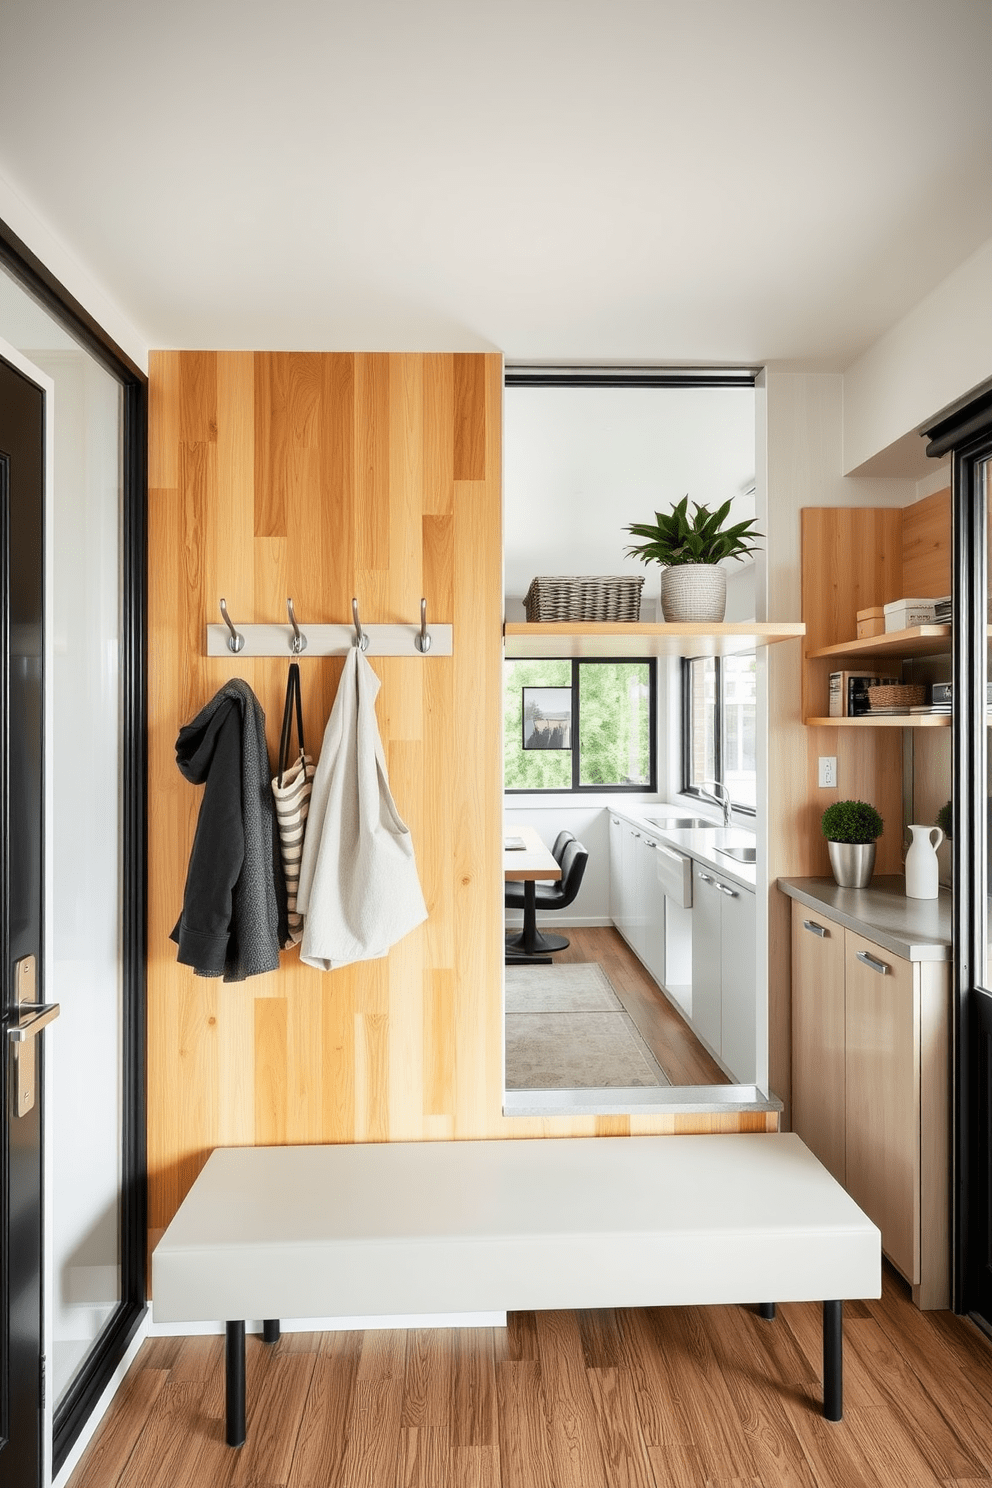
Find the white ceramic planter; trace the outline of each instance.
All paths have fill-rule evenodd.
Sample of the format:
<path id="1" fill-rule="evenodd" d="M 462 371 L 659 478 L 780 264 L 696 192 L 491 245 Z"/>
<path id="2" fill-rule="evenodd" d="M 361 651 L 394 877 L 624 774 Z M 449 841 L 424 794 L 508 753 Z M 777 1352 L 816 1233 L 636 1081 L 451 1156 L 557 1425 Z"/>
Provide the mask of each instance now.
<path id="1" fill-rule="evenodd" d="M 723 621 L 726 607 L 726 575 L 724 570 L 716 565 L 700 564 L 687 564 L 664 568 L 661 580 L 661 601 L 664 618 L 667 623 L 719 623 Z"/>

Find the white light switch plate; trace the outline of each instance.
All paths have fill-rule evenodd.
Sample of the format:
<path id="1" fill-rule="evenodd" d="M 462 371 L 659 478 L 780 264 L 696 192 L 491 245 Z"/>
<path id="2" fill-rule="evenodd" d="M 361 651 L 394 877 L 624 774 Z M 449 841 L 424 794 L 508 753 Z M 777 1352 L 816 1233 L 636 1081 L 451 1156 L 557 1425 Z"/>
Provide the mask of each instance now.
<path id="1" fill-rule="evenodd" d="M 818 783 L 820 787 L 835 788 L 837 784 L 837 757 L 819 757 L 818 764 L 819 768 Z"/>

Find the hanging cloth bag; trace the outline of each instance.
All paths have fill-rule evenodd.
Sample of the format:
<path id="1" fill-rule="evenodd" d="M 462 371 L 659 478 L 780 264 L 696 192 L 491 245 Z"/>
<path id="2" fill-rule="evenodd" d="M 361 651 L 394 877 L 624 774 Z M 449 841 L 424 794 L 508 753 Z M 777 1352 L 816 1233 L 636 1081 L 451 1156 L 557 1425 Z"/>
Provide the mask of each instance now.
<path id="1" fill-rule="evenodd" d="M 281 735 L 277 777 L 272 780 L 272 790 L 275 802 L 277 827 L 287 895 L 288 934 L 283 944 L 283 949 L 299 943 L 303 935 L 303 918 L 297 909 L 297 902 L 300 868 L 315 767 L 311 758 L 305 753 L 302 717 L 302 704 L 299 666 L 296 662 L 290 664 Z M 299 754 L 290 765 L 290 746 L 294 710 L 296 719 Z"/>
<path id="2" fill-rule="evenodd" d="M 301 867 L 298 902 L 306 920 L 300 960 L 325 971 L 356 962 L 385 956 L 392 945 L 426 919 L 428 913 L 419 881 L 410 831 L 400 817 L 390 791 L 383 749 L 376 722 L 375 701 L 380 682 L 357 645 L 346 658 L 337 694 L 326 728 L 313 790 L 311 817 Z"/>

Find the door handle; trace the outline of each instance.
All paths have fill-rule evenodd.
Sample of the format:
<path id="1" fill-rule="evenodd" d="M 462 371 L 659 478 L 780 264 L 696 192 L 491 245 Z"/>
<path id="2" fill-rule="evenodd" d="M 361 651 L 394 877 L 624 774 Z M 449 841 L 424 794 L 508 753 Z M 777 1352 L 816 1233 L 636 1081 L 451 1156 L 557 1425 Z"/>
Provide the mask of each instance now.
<path id="1" fill-rule="evenodd" d="M 821 938 L 826 938 L 830 935 L 826 928 L 816 922 L 809 920 L 803 920 L 803 928 Z"/>
<path id="2" fill-rule="evenodd" d="M 890 967 L 885 963 L 873 957 L 869 953 L 862 951 L 856 952 L 856 958 L 865 965 L 879 974 L 884 975 L 890 973 Z"/>
<path id="3" fill-rule="evenodd" d="M 13 1115 L 23 1117 L 34 1107 L 36 1096 L 36 1035 L 60 1015 L 60 1005 L 34 1002 L 37 983 L 37 960 L 33 954 L 19 959 L 14 965 L 14 981 L 16 1000 L 9 1012 L 17 1015 L 17 1021 L 8 1023 L 5 1031 L 12 1045 L 13 1087 Z"/>
<path id="4" fill-rule="evenodd" d="M 47 1004 L 23 1003 L 18 1005 L 19 1018 L 17 1023 L 8 1025 L 6 1031 L 9 1038 L 14 1042 L 23 1042 L 33 1038 L 45 1027 L 57 1019 L 60 1014 L 60 1003 Z"/>
<path id="5" fill-rule="evenodd" d="M 717 886 L 721 892 L 729 897 L 738 897 L 738 892 L 723 884 L 717 882 Z"/>

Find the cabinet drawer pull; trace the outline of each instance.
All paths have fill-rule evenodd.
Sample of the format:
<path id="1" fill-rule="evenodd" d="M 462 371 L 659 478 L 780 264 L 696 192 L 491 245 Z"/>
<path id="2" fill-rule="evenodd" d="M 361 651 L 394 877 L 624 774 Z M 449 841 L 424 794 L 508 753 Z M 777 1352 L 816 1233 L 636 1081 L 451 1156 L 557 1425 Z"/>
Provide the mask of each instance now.
<path id="1" fill-rule="evenodd" d="M 803 928 L 821 938 L 825 938 L 829 936 L 828 930 L 823 926 L 811 920 L 803 920 Z"/>
<path id="2" fill-rule="evenodd" d="M 617 818 L 611 818 L 611 821 L 613 825 L 619 825 L 619 819 Z"/>
<path id="3" fill-rule="evenodd" d="M 699 877 L 700 881 L 706 883 L 716 886 L 716 880 L 709 875 L 700 872 Z"/>
<path id="4" fill-rule="evenodd" d="M 885 963 L 871 956 L 868 952 L 862 951 L 856 953 L 856 958 L 865 965 L 879 974 L 884 975 L 890 973 L 890 967 Z"/>
<path id="5" fill-rule="evenodd" d="M 721 883 L 717 883 L 716 885 L 722 893 L 730 897 L 738 897 L 738 892 Z"/>
<path id="6" fill-rule="evenodd" d="M 644 839 L 645 844 L 646 848 L 655 849 L 657 845 L 655 841 L 650 839 Z"/>

